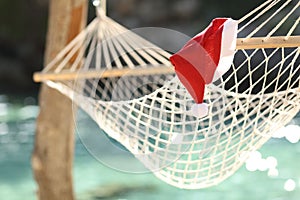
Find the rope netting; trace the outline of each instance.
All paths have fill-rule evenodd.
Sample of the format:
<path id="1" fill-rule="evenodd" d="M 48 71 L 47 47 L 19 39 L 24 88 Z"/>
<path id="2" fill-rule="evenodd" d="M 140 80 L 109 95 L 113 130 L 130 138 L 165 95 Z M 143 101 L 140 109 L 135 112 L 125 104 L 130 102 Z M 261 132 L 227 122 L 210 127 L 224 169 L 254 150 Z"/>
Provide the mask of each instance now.
<path id="1" fill-rule="evenodd" d="M 98 16 L 36 77 L 69 97 L 79 106 L 89 114 L 108 135 L 118 141 L 159 178 L 173 186 L 189 189 L 203 188 L 218 184 L 239 169 L 251 153 L 259 148 L 271 138 L 273 132 L 284 126 L 300 111 L 300 54 L 299 0 L 290 1 L 268 0 L 239 20 L 239 38 L 236 55 L 230 70 L 222 77 L 206 87 L 205 101 L 209 106 L 209 115 L 203 118 L 196 118 L 189 111 L 194 102 L 190 95 L 175 75 L 169 61 L 169 53 L 130 31 L 108 17 L 99 9 Z"/>

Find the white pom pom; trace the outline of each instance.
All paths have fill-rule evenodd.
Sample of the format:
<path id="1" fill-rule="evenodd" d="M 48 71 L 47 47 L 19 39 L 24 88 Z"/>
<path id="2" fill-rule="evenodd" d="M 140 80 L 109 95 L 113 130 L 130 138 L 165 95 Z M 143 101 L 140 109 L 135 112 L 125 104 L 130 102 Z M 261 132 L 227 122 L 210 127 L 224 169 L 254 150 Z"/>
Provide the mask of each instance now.
<path id="1" fill-rule="evenodd" d="M 196 104 L 192 105 L 191 110 L 192 114 L 196 117 L 202 118 L 208 115 L 208 104 L 204 103 L 200 103 L 202 104 Z"/>

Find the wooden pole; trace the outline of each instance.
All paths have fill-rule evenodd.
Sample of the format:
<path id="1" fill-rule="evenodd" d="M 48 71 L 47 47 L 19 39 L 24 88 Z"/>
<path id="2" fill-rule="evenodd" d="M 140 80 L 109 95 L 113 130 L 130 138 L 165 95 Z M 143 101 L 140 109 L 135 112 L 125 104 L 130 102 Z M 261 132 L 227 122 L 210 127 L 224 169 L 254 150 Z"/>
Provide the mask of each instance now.
<path id="1" fill-rule="evenodd" d="M 300 46 L 300 36 L 288 36 L 290 37 L 282 36 L 274 36 L 269 38 L 263 37 L 245 38 L 241 38 L 237 39 L 237 50 L 246 49 L 268 48 L 279 48 L 283 47 L 288 48 L 295 48 Z"/>
<path id="2" fill-rule="evenodd" d="M 38 185 L 38 189 L 37 193 L 38 199 L 47 200 L 70 200 L 74 199 L 72 172 L 72 168 L 74 148 L 74 122 L 75 118 L 73 113 L 71 100 L 55 90 L 50 88 L 43 84 L 41 88 L 39 99 L 40 111 L 37 121 L 34 149 L 32 160 L 32 165 L 35 178 Z M 45 56 L 45 64 L 49 63 L 60 50 L 79 33 L 86 23 L 87 7 L 87 0 L 50 0 L 47 42 Z"/>
<path id="3" fill-rule="evenodd" d="M 84 79 L 101 78 L 115 77 L 128 76 L 136 76 L 149 75 L 170 74 L 175 73 L 175 72 L 172 66 L 160 65 L 162 66 L 158 66 L 146 68 L 137 68 L 133 69 L 126 67 L 122 69 L 94 70 L 80 70 L 76 72 L 63 71 L 59 73 L 35 73 L 34 76 L 34 80 L 35 82 L 39 82 L 47 80 L 59 81 L 74 80 Z"/>

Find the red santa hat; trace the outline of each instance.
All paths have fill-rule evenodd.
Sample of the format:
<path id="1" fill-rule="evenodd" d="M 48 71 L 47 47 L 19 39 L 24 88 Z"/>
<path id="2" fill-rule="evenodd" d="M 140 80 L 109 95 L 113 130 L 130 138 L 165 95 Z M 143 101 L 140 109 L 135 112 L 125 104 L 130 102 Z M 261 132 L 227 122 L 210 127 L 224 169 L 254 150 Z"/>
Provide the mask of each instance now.
<path id="1" fill-rule="evenodd" d="M 227 72 L 231 65 L 235 54 L 238 22 L 229 18 L 216 18 L 211 23 L 204 31 L 198 34 L 185 44 L 180 51 L 170 57 L 170 61 L 174 65 L 176 73 L 179 79 L 188 91 L 194 100 L 196 104 L 192 106 L 192 113 L 197 117 L 205 117 L 208 113 L 208 105 L 203 102 L 205 90 L 205 85 L 210 83 L 219 78 L 225 73 Z"/>

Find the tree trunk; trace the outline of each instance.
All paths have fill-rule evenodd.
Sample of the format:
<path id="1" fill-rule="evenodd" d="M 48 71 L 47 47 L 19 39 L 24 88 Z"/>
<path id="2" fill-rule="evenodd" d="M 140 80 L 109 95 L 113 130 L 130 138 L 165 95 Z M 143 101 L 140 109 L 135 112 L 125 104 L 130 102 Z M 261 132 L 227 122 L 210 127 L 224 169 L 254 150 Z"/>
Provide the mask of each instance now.
<path id="1" fill-rule="evenodd" d="M 46 200 L 70 200 L 74 199 L 72 172 L 72 168 L 74 149 L 74 129 L 75 113 L 72 109 L 72 101 L 57 91 L 43 84 L 41 88 L 39 99 L 40 111 L 37 121 L 34 150 L 32 158 L 32 164 L 34 175 L 38 185 L 38 190 L 37 194 L 39 199 Z M 69 42 L 77 35 L 84 26 L 86 22 L 87 8 L 87 0 L 50 0 L 47 42 L 45 56 L 45 65 Z"/>

